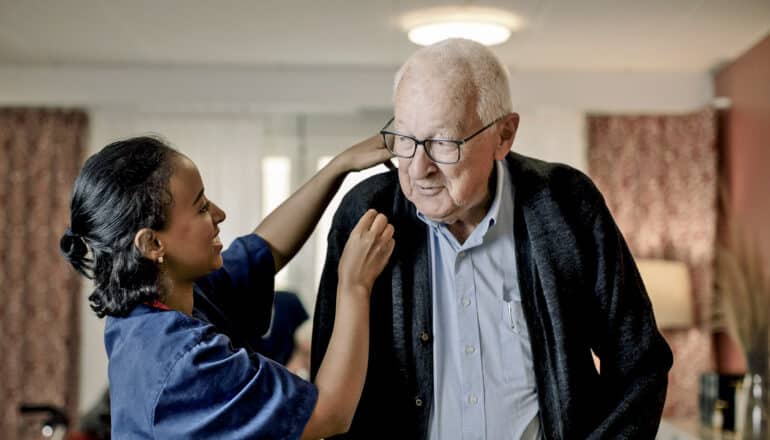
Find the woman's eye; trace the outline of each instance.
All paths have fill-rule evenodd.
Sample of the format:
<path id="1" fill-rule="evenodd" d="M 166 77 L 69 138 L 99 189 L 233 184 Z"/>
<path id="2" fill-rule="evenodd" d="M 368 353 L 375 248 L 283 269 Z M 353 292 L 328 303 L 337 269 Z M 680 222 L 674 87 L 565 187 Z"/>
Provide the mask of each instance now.
<path id="1" fill-rule="evenodd" d="M 200 212 L 203 213 L 208 212 L 210 207 L 210 203 L 208 202 L 207 202 L 201 207 Z"/>

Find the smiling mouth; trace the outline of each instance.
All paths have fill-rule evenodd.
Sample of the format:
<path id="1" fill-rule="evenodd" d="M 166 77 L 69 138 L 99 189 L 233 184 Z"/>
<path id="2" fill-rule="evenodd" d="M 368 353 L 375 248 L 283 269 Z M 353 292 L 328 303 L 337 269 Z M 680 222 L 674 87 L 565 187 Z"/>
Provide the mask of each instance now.
<path id="1" fill-rule="evenodd" d="M 415 185 L 415 187 L 419 193 L 423 194 L 424 195 L 434 195 L 440 192 L 443 188 L 443 186 L 429 186 Z"/>

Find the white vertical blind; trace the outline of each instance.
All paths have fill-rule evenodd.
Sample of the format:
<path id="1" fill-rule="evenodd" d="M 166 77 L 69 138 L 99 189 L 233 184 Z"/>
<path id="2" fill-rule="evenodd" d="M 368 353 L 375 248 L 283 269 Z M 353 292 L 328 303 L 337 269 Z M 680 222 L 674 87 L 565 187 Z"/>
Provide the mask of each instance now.
<path id="1" fill-rule="evenodd" d="M 260 181 L 261 176 L 260 159 L 264 154 L 264 131 L 259 119 L 201 115 L 153 114 L 136 113 L 130 114 L 96 112 L 92 119 L 92 146 L 93 152 L 115 140 L 145 134 L 158 135 L 195 162 L 201 174 L 207 197 L 224 209 L 228 217 L 220 226 L 220 236 L 226 247 L 235 237 L 251 232 L 261 218 Z"/>
<path id="2" fill-rule="evenodd" d="M 262 219 L 270 213 L 291 195 L 291 180 L 292 168 L 291 159 L 286 156 L 269 156 L 262 159 L 261 199 L 262 203 Z M 277 274 L 275 278 L 275 285 L 276 289 L 288 289 L 291 283 L 289 277 L 290 271 L 287 266 Z"/>

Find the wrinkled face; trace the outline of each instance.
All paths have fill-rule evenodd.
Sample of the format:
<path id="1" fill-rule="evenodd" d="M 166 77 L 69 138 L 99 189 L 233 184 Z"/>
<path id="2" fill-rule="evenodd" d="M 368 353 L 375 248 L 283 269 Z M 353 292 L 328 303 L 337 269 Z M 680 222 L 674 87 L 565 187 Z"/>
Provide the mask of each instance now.
<path id="1" fill-rule="evenodd" d="M 179 156 L 174 158 L 174 171 L 170 179 L 169 185 L 173 201 L 168 215 L 166 227 L 156 235 L 165 248 L 163 270 L 171 280 L 186 282 L 192 281 L 222 266 L 222 244 L 218 236 L 219 232 L 218 224 L 225 220 L 225 212 L 205 197 L 202 179 L 194 163 L 186 157 Z"/>
<path id="2" fill-rule="evenodd" d="M 460 221 L 467 223 L 479 222 L 486 212 L 489 202 L 489 182 L 495 159 L 502 159 L 510 148 L 512 142 L 501 142 L 498 124 L 494 125 L 462 146 L 459 163 L 453 164 L 438 164 L 429 159 L 422 146 L 418 146 L 413 159 L 399 158 L 399 179 L 401 188 L 406 197 L 426 216 L 432 220 L 448 224 Z M 422 69 L 411 69 L 403 77 L 396 91 L 394 103 L 394 131 L 413 136 L 418 139 L 435 138 L 462 139 L 473 133 L 484 125 L 477 115 L 475 95 L 462 96 L 449 81 L 439 80 L 429 71 Z"/>

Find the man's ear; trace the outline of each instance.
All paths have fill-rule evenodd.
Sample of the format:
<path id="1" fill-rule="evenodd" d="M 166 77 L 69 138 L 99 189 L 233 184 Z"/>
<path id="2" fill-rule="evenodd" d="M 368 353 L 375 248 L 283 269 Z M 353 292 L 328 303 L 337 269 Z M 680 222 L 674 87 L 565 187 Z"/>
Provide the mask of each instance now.
<path id="1" fill-rule="evenodd" d="M 136 234 L 134 238 L 134 244 L 144 257 L 156 262 L 163 257 L 165 250 L 156 233 L 153 229 L 147 228 L 141 228 Z"/>
<path id="2" fill-rule="evenodd" d="M 519 115 L 516 113 L 509 113 L 500 121 L 501 127 L 499 131 L 499 141 L 495 153 L 495 160 L 503 160 L 512 147 L 519 124 Z"/>

